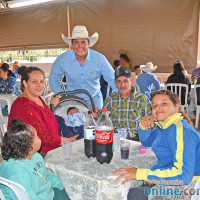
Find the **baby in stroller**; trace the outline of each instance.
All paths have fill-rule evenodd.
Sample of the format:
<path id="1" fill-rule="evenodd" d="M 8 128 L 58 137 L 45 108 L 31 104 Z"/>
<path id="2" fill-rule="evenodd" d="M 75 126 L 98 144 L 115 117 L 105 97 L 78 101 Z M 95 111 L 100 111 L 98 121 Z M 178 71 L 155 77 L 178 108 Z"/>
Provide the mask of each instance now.
<path id="1" fill-rule="evenodd" d="M 66 137 L 68 138 L 78 134 L 80 135 L 76 138 L 79 139 L 80 139 L 84 137 L 84 127 L 85 117 L 85 113 L 80 113 L 78 109 L 79 108 L 73 107 L 69 107 L 67 111 L 67 116 L 65 120 L 64 119 L 64 118 L 57 115 L 55 115 L 56 119 L 57 120 L 60 131 L 60 133 L 62 137 Z"/>

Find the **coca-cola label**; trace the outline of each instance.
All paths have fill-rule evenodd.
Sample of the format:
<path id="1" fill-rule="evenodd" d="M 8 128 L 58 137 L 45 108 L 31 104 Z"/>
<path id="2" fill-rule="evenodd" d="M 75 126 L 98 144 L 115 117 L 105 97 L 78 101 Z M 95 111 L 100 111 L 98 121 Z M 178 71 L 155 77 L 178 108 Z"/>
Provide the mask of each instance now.
<path id="1" fill-rule="evenodd" d="M 97 143 L 104 144 L 112 143 L 113 141 L 113 130 L 107 131 L 100 131 L 96 130 L 95 138 L 95 142 Z"/>

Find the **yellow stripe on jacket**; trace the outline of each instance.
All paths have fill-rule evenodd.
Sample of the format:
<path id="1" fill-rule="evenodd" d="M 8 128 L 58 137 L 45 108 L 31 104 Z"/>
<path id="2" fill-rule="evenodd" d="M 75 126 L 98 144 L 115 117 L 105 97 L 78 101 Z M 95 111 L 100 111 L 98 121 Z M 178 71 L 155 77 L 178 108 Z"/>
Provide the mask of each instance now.
<path id="1" fill-rule="evenodd" d="M 154 171 L 152 171 L 149 169 L 138 169 L 137 172 L 136 176 L 137 180 L 147 180 L 149 175 L 152 175 L 165 178 L 166 177 L 173 177 L 181 174 L 182 173 L 183 161 L 183 126 L 181 121 L 175 121 L 174 125 L 175 124 L 177 128 L 177 132 L 176 139 L 177 143 L 176 158 L 176 162 L 174 162 L 174 164 L 175 166 L 170 169 L 162 170 L 158 169 Z"/>

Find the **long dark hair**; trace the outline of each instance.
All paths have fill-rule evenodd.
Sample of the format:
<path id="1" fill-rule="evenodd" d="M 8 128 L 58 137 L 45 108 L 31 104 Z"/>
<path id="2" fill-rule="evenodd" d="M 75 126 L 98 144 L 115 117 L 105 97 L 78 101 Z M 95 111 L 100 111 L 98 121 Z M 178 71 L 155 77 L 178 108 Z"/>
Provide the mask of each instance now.
<path id="1" fill-rule="evenodd" d="M 34 72 L 35 71 L 40 71 L 43 75 L 44 78 L 45 76 L 43 70 L 39 69 L 41 68 L 35 67 L 29 67 L 25 69 L 24 70 L 22 74 L 21 80 L 21 84 L 20 88 L 23 93 L 25 87 L 23 83 L 23 81 L 24 79 L 27 83 L 30 78 L 30 73 Z"/>
<path id="2" fill-rule="evenodd" d="M 156 95 L 161 94 L 167 95 L 172 102 L 174 106 L 178 104 L 179 104 L 179 110 L 178 112 L 182 114 L 183 118 L 187 120 L 189 124 L 193 126 L 193 122 L 190 120 L 189 116 L 181 111 L 181 107 L 179 98 L 177 94 L 172 92 L 173 91 L 167 90 L 160 90 L 158 91 L 152 95 L 152 101 L 153 99 Z"/>
<path id="3" fill-rule="evenodd" d="M 120 54 L 120 58 L 122 58 L 128 63 L 129 63 L 129 59 L 127 55 L 125 54 Z"/>
<path id="4" fill-rule="evenodd" d="M 11 120 L 10 125 L 10 130 L 6 132 L 2 140 L 2 146 L 1 148 L 2 156 L 4 160 L 8 160 L 9 158 L 18 159 L 22 159 L 28 156 L 30 152 L 33 148 L 32 145 L 34 137 L 34 133 L 31 130 L 30 125 L 26 124 L 19 118 L 14 118 L 16 119 Z"/>
<path id="5" fill-rule="evenodd" d="M 16 78 L 12 71 L 9 69 L 9 65 L 7 63 L 3 63 L 1 67 L 0 67 L 4 72 L 8 72 L 8 76 L 11 76 Z"/>
<path id="6" fill-rule="evenodd" d="M 177 78 L 179 80 L 183 83 L 187 83 L 187 79 L 186 78 L 187 76 L 186 75 L 184 66 L 182 62 L 180 61 L 176 61 L 176 63 L 174 65 L 174 74 Z"/>

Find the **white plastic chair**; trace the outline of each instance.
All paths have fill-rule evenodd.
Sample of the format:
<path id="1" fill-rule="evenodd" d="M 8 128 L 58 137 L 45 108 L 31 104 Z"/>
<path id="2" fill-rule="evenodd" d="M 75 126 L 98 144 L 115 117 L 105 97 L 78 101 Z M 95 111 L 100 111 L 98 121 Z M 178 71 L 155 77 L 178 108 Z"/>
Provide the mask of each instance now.
<path id="1" fill-rule="evenodd" d="M 164 80 L 162 76 L 156 75 L 155 75 L 158 80 L 160 83 L 161 84 L 165 83 L 164 82 Z"/>
<path id="2" fill-rule="evenodd" d="M 107 93 L 106 98 L 109 97 L 110 91 L 110 85 L 108 83 L 107 88 Z"/>
<path id="3" fill-rule="evenodd" d="M 170 88 L 170 90 L 175 93 L 178 94 L 180 102 L 181 102 L 181 88 L 185 88 L 186 92 L 185 93 L 185 104 L 183 105 L 181 105 L 181 109 L 184 113 L 186 109 L 186 114 L 188 114 L 188 105 L 187 101 L 188 93 L 188 85 L 179 83 L 168 83 L 167 85 L 166 83 L 166 88 L 167 90 L 169 86 Z M 178 92 L 179 90 L 179 94 Z"/>
<path id="4" fill-rule="evenodd" d="M 0 183 L 1 185 L 5 185 L 11 189 L 15 194 L 17 196 L 18 200 L 30 200 L 30 198 L 27 191 L 26 191 L 24 187 L 19 184 L 9 180 L 2 177 L 0 177 Z M 6 200 L 5 196 L 4 196 L 2 191 L 1 190 L 0 188 L 0 199 L 2 200 Z"/>
<path id="5" fill-rule="evenodd" d="M 0 117 L 0 133 L 1 137 L 0 138 L 0 144 L 2 142 L 2 138 L 3 138 L 7 130 L 8 117 Z"/>
<path id="6" fill-rule="evenodd" d="M 200 85 L 195 85 L 194 88 L 195 103 L 196 109 L 196 117 L 195 124 L 195 128 L 198 128 L 199 119 L 200 111 L 200 105 L 197 105 L 197 91 L 196 90 L 198 87 L 200 91 Z"/>
<path id="7" fill-rule="evenodd" d="M 134 86 L 136 90 L 138 93 L 141 93 L 141 91 L 139 86 L 135 81 L 133 84 L 133 88 Z"/>
<path id="8" fill-rule="evenodd" d="M 12 94 L 0 94 L 0 106 L 1 104 L 8 105 L 8 115 L 10 112 L 11 106 L 14 101 L 17 97 L 16 95 Z M 2 111 L 0 107 L 0 117 L 3 117 Z"/>
<path id="9" fill-rule="evenodd" d="M 42 96 L 45 96 L 52 92 L 52 90 L 49 83 L 49 78 L 47 77 L 45 78 L 46 86 Z"/>
<path id="10" fill-rule="evenodd" d="M 42 96 L 42 98 L 46 104 L 47 105 L 51 104 L 50 103 L 50 101 L 51 99 L 54 94 L 54 92 L 52 92 L 44 96 Z"/>

